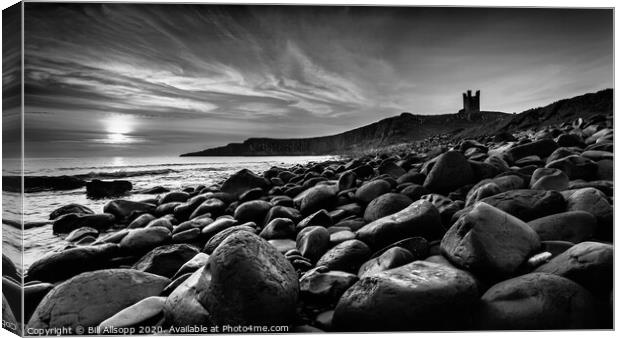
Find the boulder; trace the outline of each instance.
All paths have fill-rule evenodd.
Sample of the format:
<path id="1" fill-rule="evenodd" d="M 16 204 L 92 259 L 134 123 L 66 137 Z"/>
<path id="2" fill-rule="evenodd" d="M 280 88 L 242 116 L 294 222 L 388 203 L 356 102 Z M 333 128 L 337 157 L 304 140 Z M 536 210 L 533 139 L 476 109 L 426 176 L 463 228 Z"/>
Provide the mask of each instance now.
<path id="1" fill-rule="evenodd" d="M 119 247 L 126 252 L 133 254 L 141 254 L 149 251 L 154 248 L 168 243 L 171 239 L 171 231 L 164 227 L 153 227 L 149 228 L 132 229 L 120 240 Z"/>
<path id="2" fill-rule="evenodd" d="M 412 184 L 407 186 L 400 191 L 400 193 L 410 198 L 412 201 L 416 201 L 421 198 L 421 196 L 425 195 L 430 193 L 427 189 L 420 185 L 416 184 Z"/>
<path id="3" fill-rule="evenodd" d="M 212 325 L 209 313 L 200 302 L 197 294 L 209 288 L 211 274 L 206 270 L 206 265 L 204 265 L 194 272 L 172 291 L 166 299 L 164 306 L 164 314 L 165 322 L 171 325 L 179 326 L 194 325 Z"/>
<path id="4" fill-rule="evenodd" d="M 174 191 L 166 194 L 162 196 L 159 200 L 159 205 L 164 204 L 172 202 L 180 202 L 182 203 L 187 201 L 190 197 L 191 196 L 187 193 L 182 191 Z"/>
<path id="5" fill-rule="evenodd" d="M 571 211 L 560 213 L 547 216 L 530 221 L 528 224 L 538 234 L 540 239 L 544 241 L 551 240 L 566 241 L 574 243 L 582 242 L 591 238 L 595 233 L 597 225 L 597 219 L 591 214 L 584 211 Z"/>
<path id="6" fill-rule="evenodd" d="M 193 257 L 182 265 L 173 276 L 171 279 L 174 280 L 183 275 L 189 273 L 193 273 L 197 270 L 203 267 L 207 264 L 209 256 L 207 253 L 199 252 Z"/>
<path id="7" fill-rule="evenodd" d="M 329 249 L 330 241 L 330 235 L 326 228 L 319 226 L 310 226 L 301 230 L 298 234 L 296 240 L 296 246 L 302 256 L 306 257 L 312 262 L 316 262 Z"/>
<path id="8" fill-rule="evenodd" d="M 112 214 L 116 217 L 116 221 L 124 224 L 133 219 L 138 215 L 146 213 L 154 213 L 156 206 L 152 204 L 132 201 L 119 199 L 117 200 L 113 200 L 105 204 L 103 209 L 104 213 L 108 213 Z"/>
<path id="9" fill-rule="evenodd" d="M 29 328 L 37 329 L 58 328 L 72 328 L 73 333 L 78 326 L 86 327 L 96 326 L 106 319 L 133 304 L 148 297 L 157 296 L 170 281 L 166 278 L 148 273 L 129 269 L 109 269 L 83 273 L 58 285 L 45 296 L 33 314 L 28 324 Z"/>
<path id="10" fill-rule="evenodd" d="M 77 214 L 81 215 L 88 214 L 94 214 L 94 212 L 89 208 L 85 206 L 74 203 L 69 204 L 56 209 L 50 213 L 49 220 L 53 220 L 63 215 L 68 214 Z"/>
<path id="11" fill-rule="evenodd" d="M 299 222 L 302 218 L 301 213 L 295 208 L 277 205 L 271 208 L 265 217 L 263 224 L 267 224 L 276 218 L 286 218 L 290 219 L 295 223 Z"/>
<path id="12" fill-rule="evenodd" d="M 169 278 L 173 276 L 180 267 L 195 256 L 199 252 L 195 247 L 185 244 L 174 244 L 170 245 L 166 245 L 155 248 L 142 257 L 139 261 L 134 264 L 132 268 L 140 271 L 147 272 Z"/>
<path id="13" fill-rule="evenodd" d="M 357 177 L 355 173 L 351 171 L 344 171 L 340 176 L 337 184 L 339 192 L 340 191 L 351 189 L 356 187 L 356 183 Z"/>
<path id="14" fill-rule="evenodd" d="M 225 202 L 219 199 L 215 198 L 208 198 L 203 202 L 193 211 L 189 217 L 189 219 L 193 219 L 202 215 L 208 214 L 213 217 L 217 217 L 223 214 L 227 206 Z"/>
<path id="15" fill-rule="evenodd" d="M 134 219 L 127 227 L 128 229 L 143 228 L 147 226 L 150 222 L 156 219 L 156 217 L 152 215 L 147 213 L 148 214 L 143 214 Z"/>
<path id="16" fill-rule="evenodd" d="M 359 201 L 363 203 L 370 203 L 374 199 L 382 195 L 391 191 L 391 187 L 390 183 L 383 179 L 378 179 L 364 184 L 356 190 L 355 194 L 355 198 Z"/>
<path id="17" fill-rule="evenodd" d="M 68 234 L 65 238 L 66 241 L 71 242 L 75 242 L 87 236 L 91 236 L 95 237 L 95 238 L 99 236 L 99 231 L 93 228 L 89 227 L 82 227 L 75 230 Z"/>
<path id="18" fill-rule="evenodd" d="M 229 218 L 218 218 L 218 219 L 210 223 L 201 229 L 201 236 L 206 240 L 208 240 L 215 235 L 221 231 L 231 227 L 238 224 L 237 220 Z"/>
<path id="19" fill-rule="evenodd" d="M 124 195 L 128 192 L 133 188 L 131 182 L 123 180 L 106 181 L 96 180 L 96 179 L 86 183 L 86 193 L 88 197 L 93 198 L 100 198 L 120 196 Z"/>
<path id="20" fill-rule="evenodd" d="M 348 289 L 338 301 L 333 318 L 333 326 L 338 331 L 387 331 L 450 330 L 467 328 L 472 309 L 478 301 L 478 290 L 475 280 L 468 273 L 448 266 L 422 261 L 416 261 L 400 267 L 364 277 Z"/>
<path id="21" fill-rule="evenodd" d="M 271 203 L 261 200 L 251 200 L 241 204 L 235 209 L 234 216 L 240 223 L 250 222 L 254 222 L 258 224 L 262 223 L 265 217 L 271 208 L 272 207 Z"/>
<path id="22" fill-rule="evenodd" d="M 242 225 L 238 225 L 232 226 L 223 230 L 219 232 L 209 239 L 209 240 L 205 245 L 202 251 L 208 254 L 212 254 L 215 249 L 228 237 L 234 233 L 241 231 L 248 232 L 254 234 L 256 233 L 255 224 L 253 223 L 245 223 Z"/>
<path id="23" fill-rule="evenodd" d="M 539 168 L 534 171 L 531 177 L 530 184 L 530 188 L 536 190 L 555 190 L 560 191 L 564 190 L 568 188 L 569 181 L 569 177 L 562 171 L 558 169 L 550 168 Z"/>
<path id="24" fill-rule="evenodd" d="M 294 198 L 294 203 L 299 206 L 299 210 L 302 215 L 309 215 L 322 209 L 326 209 L 331 210 L 337 200 L 335 187 L 323 185 L 318 185 L 306 190 Z"/>
<path id="25" fill-rule="evenodd" d="M 389 249 L 379 256 L 366 261 L 360 268 L 357 275 L 361 278 L 394 268 L 404 265 L 413 261 L 414 257 L 410 251 L 397 246 Z"/>
<path id="26" fill-rule="evenodd" d="M 549 273 L 561 276 L 569 279 L 580 284 L 594 294 L 605 295 L 612 290 L 613 284 L 613 246 L 609 244 L 594 242 L 583 242 L 574 245 L 545 264 L 537 268 L 534 272 Z"/>
<path id="27" fill-rule="evenodd" d="M 540 157 L 540 158 L 544 158 L 548 156 L 555 150 L 559 147 L 557 143 L 551 139 L 542 139 L 544 140 L 537 141 L 515 146 L 508 150 L 508 154 L 513 160 L 517 160 L 527 156 L 536 155 Z"/>
<path id="28" fill-rule="evenodd" d="M 308 271 L 299 279 L 300 289 L 300 295 L 306 302 L 313 303 L 317 303 L 324 302 L 333 303 L 337 302 L 340 297 L 348 288 L 358 281 L 358 277 L 354 274 L 341 271 L 330 271 L 323 267 L 319 267 Z"/>
<path id="29" fill-rule="evenodd" d="M 471 211 L 463 216 L 450 228 L 441 241 L 441 252 L 456 266 L 485 276 L 496 277 L 506 277 L 512 275 L 529 256 L 540 248 L 540 241 L 537 234 L 525 223 L 517 218 L 483 202 L 478 202 Z"/>
<path id="30" fill-rule="evenodd" d="M 580 179 L 591 180 L 596 178 L 598 167 L 596 163 L 591 160 L 581 156 L 575 155 L 571 155 L 548 163 L 545 167 L 548 168 L 554 168 L 562 171 L 568 176 L 570 180 Z"/>
<path id="31" fill-rule="evenodd" d="M 519 189 L 508 191 L 481 199 L 480 201 L 490 205 L 518 218 L 525 222 L 549 215 L 566 211 L 566 202 L 563 197 L 559 192 L 553 191 Z M 467 208 L 454 214 L 453 219 L 458 218 L 469 211 Z"/>
<path id="32" fill-rule="evenodd" d="M 531 273 L 500 282 L 493 286 L 482 296 L 479 311 L 477 315 L 478 329 L 487 330 L 555 330 L 578 329 L 590 329 L 596 327 L 597 307 L 591 294 L 578 284 L 559 276 L 543 273 Z"/>
<path id="33" fill-rule="evenodd" d="M 243 169 L 231 175 L 222 185 L 221 191 L 231 194 L 237 197 L 246 191 L 255 188 L 267 189 L 270 183 L 264 178 L 255 174 L 251 171 L 247 169 Z"/>
<path id="34" fill-rule="evenodd" d="M 338 270 L 352 273 L 356 273 L 361 265 L 369 258 L 372 253 L 370 249 L 364 242 L 355 239 L 353 240 L 345 241 L 330 249 L 317 261 L 316 266 L 324 266 L 330 270 Z"/>
<path id="35" fill-rule="evenodd" d="M 299 222 L 296 227 L 296 231 L 299 231 L 307 227 L 312 226 L 316 226 L 329 227 L 333 225 L 333 221 L 329 214 L 325 209 L 321 209 L 306 217 Z"/>
<path id="36" fill-rule="evenodd" d="M 299 286 L 297 276 L 293 268 L 285 258 L 264 240 L 254 234 L 244 231 L 239 231 L 231 235 L 218 246 L 209 259 L 209 270 L 205 270 L 203 274 L 210 273 L 210 282 L 200 286 L 197 295 L 198 300 L 210 315 L 212 321 L 217 325 L 286 325 L 291 323 L 295 316 Z"/>
<path id="37" fill-rule="evenodd" d="M 150 296 L 124 309 L 105 320 L 98 325 L 99 332 L 105 332 L 105 330 L 111 330 L 115 328 L 123 328 L 136 326 L 163 313 L 166 297 Z"/>
<path id="38" fill-rule="evenodd" d="M 588 212 L 597 218 L 597 230 L 596 237 L 605 240 L 611 241 L 613 238 L 613 207 L 608 201 L 605 195 L 600 190 L 593 188 L 582 188 L 570 193 L 566 200 L 567 200 L 567 211 L 584 211 Z"/>
<path id="39" fill-rule="evenodd" d="M 429 239 L 434 239 L 439 237 L 442 232 L 442 227 L 439 213 L 435 207 L 429 202 L 425 200 L 418 200 L 399 212 L 379 219 L 367 224 L 355 232 L 357 237 L 372 248 L 377 249 L 408 237 L 420 236 Z"/>
<path id="40" fill-rule="evenodd" d="M 379 165 L 377 169 L 381 175 L 388 175 L 395 179 L 396 179 L 403 175 L 407 173 L 404 169 L 393 162 L 391 161 L 385 161 Z"/>
<path id="41" fill-rule="evenodd" d="M 73 213 L 71 214 L 67 214 L 60 216 L 53 222 L 52 229 L 54 234 L 67 233 L 82 227 L 90 227 L 99 230 L 105 230 L 115 224 L 115 216 L 109 213 L 97 214 L 77 214 Z"/>
<path id="42" fill-rule="evenodd" d="M 291 238 L 295 236 L 295 225 L 293 221 L 287 218 L 276 218 L 267 224 L 262 230 L 259 235 L 261 237 L 267 240 L 274 239 L 280 239 Z"/>
<path id="43" fill-rule="evenodd" d="M 94 246 L 84 246 L 67 249 L 62 251 L 49 253 L 40 258 L 29 267 L 26 279 L 53 283 L 67 279 L 87 271 L 92 271 L 106 268 L 112 258 L 120 256 L 120 250 L 118 245 L 110 243 Z"/>
<path id="44" fill-rule="evenodd" d="M 446 193 L 467 184 L 473 183 L 474 179 L 475 179 L 473 169 L 465 156 L 461 153 L 457 151 L 449 151 L 439 156 L 429 172 L 424 182 L 424 187 L 430 191 L 441 193 Z"/>
<path id="45" fill-rule="evenodd" d="M 371 222 L 398 212 L 412 204 L 413 202 L 410 198 L 403 194 L 395 193 L 386 193 L 372 200 L 368 205 L 364 213 L 364 220 L 367 222 Z"/>

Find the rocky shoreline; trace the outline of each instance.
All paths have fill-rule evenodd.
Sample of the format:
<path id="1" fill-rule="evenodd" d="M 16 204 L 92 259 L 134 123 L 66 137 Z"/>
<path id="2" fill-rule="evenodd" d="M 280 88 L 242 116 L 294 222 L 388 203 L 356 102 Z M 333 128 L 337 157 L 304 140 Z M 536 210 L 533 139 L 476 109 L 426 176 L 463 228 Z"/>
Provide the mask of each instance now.
<path id="1" fill-rule="evenodd" d="M 179 327 L 237 325 L 287 326 L 291 332 L 360 331 L 611 329 L 613 306 L 613 126 L 611 115 L 591 117 L 548 127 L 455 142 L 446 137 L 429 138 L 407 151 L 287 168 L 272 168 L 261 174 L 242 169 L 220 184 L 162 193 L 146 201 L 112 200 L 99 213 L 77 204 L 63 206 L 50 215 L 55 233 L 66 237 L 67 249 L 46 255 L 31 265 L 25 276 L 25 316 L 26 330 L 90 327 L 107 328 L 157 327 L 157 333 L 175 333 Z M 22 278 L 15 272 L 3 275 L 3 286 Z M 3 259 L 4 271 L 12 271 L 8 259 Z"/>

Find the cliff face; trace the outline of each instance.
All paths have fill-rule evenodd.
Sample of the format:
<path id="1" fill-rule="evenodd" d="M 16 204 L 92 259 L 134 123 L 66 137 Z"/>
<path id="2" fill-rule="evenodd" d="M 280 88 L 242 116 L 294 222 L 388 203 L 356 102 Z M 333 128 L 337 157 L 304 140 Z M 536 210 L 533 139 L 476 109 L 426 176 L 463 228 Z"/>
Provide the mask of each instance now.
<path id="1" fill-rule="evenodd" d="M 340 154 L 348 151 L 386 146 L 411 141 L 420 140 L 432 135 L 448 132 L 473 126 L 483 121 L 502 119 L 508 115 L 498 112 L 481 112 L 477 114 L 468 114 L 464 113 L 428 116 L 406 113 L 336 135 L 311 138 L 287 139 L 251 138 L 241 143 L 232 143 L 224 146 L 181 155 L 182 156 L 277 156 Z"/>

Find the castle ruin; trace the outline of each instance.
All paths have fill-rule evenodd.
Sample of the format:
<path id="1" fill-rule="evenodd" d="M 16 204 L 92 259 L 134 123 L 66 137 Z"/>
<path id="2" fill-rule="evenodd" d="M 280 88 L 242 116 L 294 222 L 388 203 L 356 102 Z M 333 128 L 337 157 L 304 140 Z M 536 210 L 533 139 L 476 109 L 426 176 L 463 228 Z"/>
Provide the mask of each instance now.
<path id="1" fill-rule="evenodd" d="M 473 91 L 469 90 L 467 92 L 462 94 L 463 96 L 463 108 L 461 112 L 469 113 L 480 112 L 480 90 L 477 90 L 474 96 L 472 96 L 472 92 Z"/>

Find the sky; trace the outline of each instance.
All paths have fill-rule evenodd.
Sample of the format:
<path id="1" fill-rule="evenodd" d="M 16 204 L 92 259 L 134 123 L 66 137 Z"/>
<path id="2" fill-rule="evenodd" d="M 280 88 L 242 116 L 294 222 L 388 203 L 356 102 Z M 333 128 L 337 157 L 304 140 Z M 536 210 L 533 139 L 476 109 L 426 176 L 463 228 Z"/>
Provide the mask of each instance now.
<path id="1" fill-rule="evenodd" d="M 462 106 L 462 91 L 481 89 L 481 110 L 519 112 L 569 97 L 613 87 L 613 15 L 611 10 L 577 9 L 401 8 L 360 7 L 244 6 L 121 4 L 64 4 L 26 3 L 24 59 L 26 157 L 156 156 L 176 155 L 257 137 L 289 138 L 323 136 L 342 132 L 405 112 L 417 114 L 455 114 Z"/>

